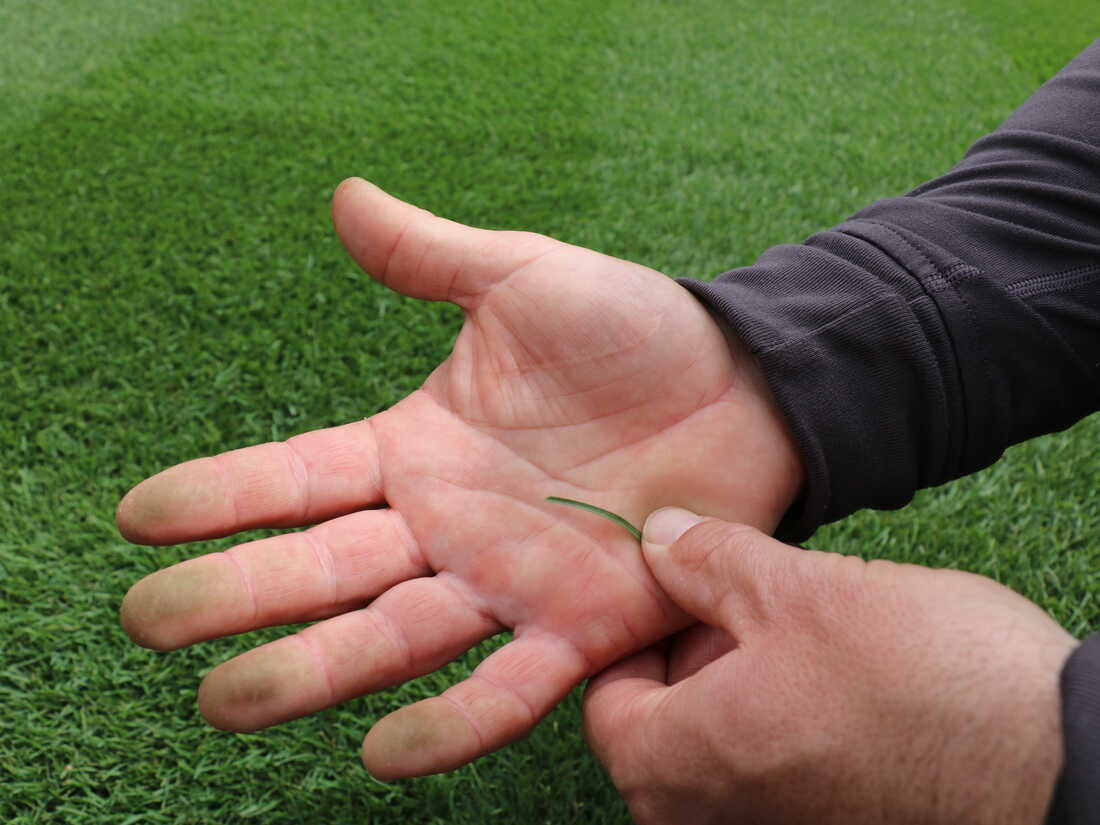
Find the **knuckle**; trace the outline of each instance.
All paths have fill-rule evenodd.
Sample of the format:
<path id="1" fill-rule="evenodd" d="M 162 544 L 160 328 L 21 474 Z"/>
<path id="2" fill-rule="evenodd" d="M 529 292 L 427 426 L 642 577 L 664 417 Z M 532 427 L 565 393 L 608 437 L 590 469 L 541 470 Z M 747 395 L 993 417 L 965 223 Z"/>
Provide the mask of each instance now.
<path id="1" fill-rule="evenodd" d="M 660 797 L 649 788 L 643 787 L 631 793 L 623 793 L 623 797 L 637 825 L 667 825 L 674 820 L 669 820 L 667 806 Z"/>

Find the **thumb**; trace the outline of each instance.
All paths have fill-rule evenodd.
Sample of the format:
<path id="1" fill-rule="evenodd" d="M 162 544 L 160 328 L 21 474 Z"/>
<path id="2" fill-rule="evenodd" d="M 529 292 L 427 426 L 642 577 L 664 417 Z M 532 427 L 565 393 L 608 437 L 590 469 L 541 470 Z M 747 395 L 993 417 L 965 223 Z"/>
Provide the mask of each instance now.
<path id="1" fill-rule="evenodd" d="M 799 577 L 797 572 L 805 552 L 779 542 L 750 526 L 702 517 L 683 509 L 670 507 L 657 510 L 648 517 L 643 530 L 643 554 L 650 571 L 664 590 L 683 610 L 707 624 L 727 630 L 736 636 L 764 621 L 794 595 Z"/>
<path id="2" fill-rule="evenodd" d="M 333 196 L 332 215 L 336 231 L 348 252 L 371 277 L 393 290 L 413 298 L 450 301 L 469 309 L 485 291 L 556 244 L 551 239 L 531 233 L 495 231 L 475 228 L 438 217 L 427 211 L 393 197 L 375 185 L 357 177 L 342 182 Z"/>

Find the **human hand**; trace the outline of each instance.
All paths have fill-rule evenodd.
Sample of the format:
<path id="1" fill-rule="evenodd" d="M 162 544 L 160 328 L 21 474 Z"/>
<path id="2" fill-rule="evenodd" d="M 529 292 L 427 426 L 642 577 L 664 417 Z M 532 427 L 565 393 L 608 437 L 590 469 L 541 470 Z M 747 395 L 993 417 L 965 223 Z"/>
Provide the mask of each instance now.
<path id="1" fill-rule="evenodd" d="M 339 186 L 332 206 L 337 232 L 355 259 L 379 282 L 410 297 L 454 302 L 467 313 L 452 353 L 409 398 L 367 420 L 180 464 L 141 483 L 119 504 L 118 525 L 127 539 L 148 544 L 167 544 L 227 535 L 253 527 L 317 526 L 192 559 L 147 577 L 130 589 L 122 606 L 122 624 L 138 644 L 165 650 L 266 626 L 323 619 L 300 633 L 266 644 L 213 669 L 199 688 L 199 708 L 215 726 L 244 732 L 275 724 L 434 671 L 485 638 L 512 627 L 515 639 L 485 659 L 470 678 L 435 697 L 399 710 L 377 723 L 364 742 L 363 762 L 380 779 L 417 775 L 455 768 L 524 734 L 578 682 L 625 654 L 659 640 L 689 622 L 651 578 L 630 535 L 597 517 L 544 500 L 549 495 L 583 499 L 636 520 L 660 504 L 675 503 L 772 529 L 802 484 L 800 461 L 756 367 L 685 289 L 652 270 L 533 234 L 479 230 L 444 221 L 354 179 Z"/>
<path id="2" fill-rule="evenodd" d="M 662 509 L 646 523 L 645 559 L 657 580 L 683 609 L 708 624 L 692 627 L 684 644 L 646 650 L 609 668 L 590 682 L 584 702 L 586 734 L 639 823 L 806 823 L 1035 824 L 1042 821 L 1061 762 L 1059 672 L 1077 642 L 1033 603 L 989 579 L 958 571 L 929 569 L 792 548 L 745 526 Z"/>

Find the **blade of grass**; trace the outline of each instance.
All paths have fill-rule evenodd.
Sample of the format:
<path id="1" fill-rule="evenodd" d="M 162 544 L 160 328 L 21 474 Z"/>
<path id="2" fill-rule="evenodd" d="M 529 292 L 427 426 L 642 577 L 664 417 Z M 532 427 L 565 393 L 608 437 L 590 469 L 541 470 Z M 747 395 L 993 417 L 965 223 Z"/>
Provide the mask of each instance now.
<path id="1" fill-rule="evenodd" d="M 642 532 L 625 519 L 618 515 L 609 511 L 587 503 L 571 499 L 553 496 L 549 496 L 546 500 L 571 506 L 588 511 L 601 516 L 610 520 L 629 531 L 634 538 L 640 542 L 642 538 Z"/>

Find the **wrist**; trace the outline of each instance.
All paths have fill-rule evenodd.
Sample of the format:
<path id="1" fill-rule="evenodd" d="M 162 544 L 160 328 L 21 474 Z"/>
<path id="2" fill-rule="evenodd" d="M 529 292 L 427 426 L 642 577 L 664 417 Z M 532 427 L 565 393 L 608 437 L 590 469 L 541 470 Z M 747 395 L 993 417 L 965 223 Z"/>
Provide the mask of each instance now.
<path id="1" fill-rule="evenodd" d="M 960 793 L 955 800 L 955 811 L 971 821 L 1001 825 L 1041 825 L 1049 811 L 1064 758 L 1060 673 L 1077 642 L 1058 627 L 1056 636 L 1027 656 L 1018 651 L 1018 666 L 1013 674 L 1003 674 L 1006 680 L 1010 678 L 1016 683 L 1006 689 L 1002 701 L 995 702 L 993 692 L 988 692 L 977 700 L 988 707 L 995 704 L 1001 707 L 987 721 L 994 723 L 979 734 L 986 742 L 972 751 L 968 762 L 980 771 L 960 782 Z M 973 818 L 974 811 L 985 811 L 984 816 Z M 965 751 L 972 748 L 959 741 Z M 944 821 L 961 821 L 947 816 Z"/>
<path id="2" fill-rule="evenodd" d="M 724 337 L 731 356 L 737 381 L 746 397 L 751 398 L 756 408 L 754 412 L 764 430 L 770 432 L 769 447 L 761 457 L 761 480 L 769 486 L 767 524 L 759 525 L 771 534 L 801 497 L 805 485 L 806 473 L 802 457 L 790 427 L 767 380 L 759 360 L 751 353 L 746 344 L 721 315 L 704 305 L 711 318 Z"/>

